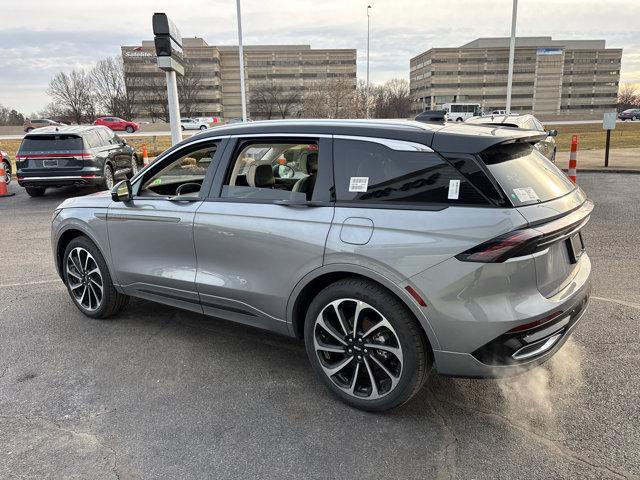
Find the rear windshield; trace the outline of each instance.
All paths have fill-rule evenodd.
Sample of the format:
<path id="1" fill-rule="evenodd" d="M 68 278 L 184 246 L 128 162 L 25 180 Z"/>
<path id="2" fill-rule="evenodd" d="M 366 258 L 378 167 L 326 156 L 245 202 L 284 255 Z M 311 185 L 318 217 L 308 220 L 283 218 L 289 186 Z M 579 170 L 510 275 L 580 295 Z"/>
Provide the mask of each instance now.
<path id="1" fill-rule="evenodd" d="M 38 152 L 43 151 L 47 152 L 60 151 L 80 151 L 84 150 L 84 146 L 82 138 L 78 136 L 65 134 L 61 134 L 57 135 L 46 135 L 28 136 L 24 138 L 20 147 L 20 152 Z"/>
<path id="2" fill-rule="evenodd" d="M 528 144 L 512 144 L 492 148 L 482 153 L 481 157 L 491 173 L 515 206 L 526 205 L 548 201 L 565 195 L 573 190 L 575 186 L 563 172 L 532 146 Z"/>

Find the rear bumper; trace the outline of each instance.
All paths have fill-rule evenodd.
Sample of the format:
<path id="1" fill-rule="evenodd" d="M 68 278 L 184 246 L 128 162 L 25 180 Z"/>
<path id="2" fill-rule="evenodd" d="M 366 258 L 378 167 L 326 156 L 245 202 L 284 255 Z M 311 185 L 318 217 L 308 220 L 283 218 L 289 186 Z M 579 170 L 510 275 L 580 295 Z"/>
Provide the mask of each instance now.
<path id="1" fill-rule="evenodd" d="M 47 187 L 70 186 L 95 186 L 103 183 L 103 176 L 72 175 L 42 176 L 33 175 L 35 176 L 18 176 L 17 178 L 19 186 L 26 187 Z"/>
<path id="2" fill-rule="evenodd" d="M 591 262 L 585 253 L 578 262 L 575 274 L 562 289 L 549 298 L 542 295 L 536 286 L 534 258 L 524 257 L 517 261 L 479 267 L 454 260 L 443 262 L 437 266 L 411 278 L 412 284 L 423 292 L 429 291 L 427 286 L 442 285 L 425 298 L 427 305 L 425 313 L 438 341 L 438 348 L 433 348 L 436 371 L 445 375 L 471 377 L 498 377 L 518 374 L 547 360 L 563 345 L 585 312 L 591 289 Z M 530 327 L 520 332 L 516 329 Z M 539 325 L 531 322 L 546 322 Z"/>

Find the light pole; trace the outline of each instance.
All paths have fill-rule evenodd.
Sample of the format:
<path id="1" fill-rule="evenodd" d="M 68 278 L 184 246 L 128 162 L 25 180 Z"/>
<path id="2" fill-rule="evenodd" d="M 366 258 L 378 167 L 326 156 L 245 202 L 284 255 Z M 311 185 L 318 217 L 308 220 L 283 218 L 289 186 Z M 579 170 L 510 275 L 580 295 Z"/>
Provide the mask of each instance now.
<path id="1" fill-rule="evenodd" d="M 241 96 L 242 114 L 243 122 L 247 121 L 246 101 L 245 82 L 245 78 L 242 35 L 241 9 L 240 0 L 236 0 L 237 6 L 238 39 L 239 45 L 239 58 L 240 78 Z"/>
<path id="2" fill-rule="evenodd" d="M 507 87 L 507 93 L 506 104 L 505 108 L 506 114 L 509 114 L 511 109 L 512 84 L 513 76 L 514 57 L 515 51 L 515 40 L 517 12 L 518 0 L 513 0 L 512 20 L 511 29 L 511 34 L 509 56 L 508 72 Z"/>
<path id="3" fill-rule="evenodd" d="M 368 5 L 366 10 L 367 14 L 367 46 L 366 69 L 366 97 L 365 101 L 366 105 L 366 117 L 369 118 L 369 75 L 370 67 L 369 69 L 370 37 L 370 17 L 369 12 L 370 14 L 371 5 Z"/>

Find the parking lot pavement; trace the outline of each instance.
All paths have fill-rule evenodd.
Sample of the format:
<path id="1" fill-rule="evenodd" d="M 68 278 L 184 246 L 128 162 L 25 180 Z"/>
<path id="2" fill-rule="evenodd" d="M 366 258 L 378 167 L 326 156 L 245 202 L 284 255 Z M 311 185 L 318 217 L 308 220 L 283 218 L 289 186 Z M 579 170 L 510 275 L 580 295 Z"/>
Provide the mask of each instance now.
<path id="1" fill-rule="evenodd" d="M 313 376 L 299 341 L 135 299 L 119 318 L 108 321 L 89 320 L 77 312 L 54 270 L 49 243 L 49 221 L 53 208 L 66 196 L 77 193 L 67 189 L 32 200 L 15 183 L 9 186 L 18 195 L 0 200 L 0 243 L 3 253 L 0 270 L 0 478 L 410 478 L 612 478 L 640 477 L 640 350 L 638 340 L 640 312 L 640 211 L 639 206 L 640 176 L 584 174 L 578 180 L 597 205 L 585 235 L 594 268 L 592 304 L 572 339 L 544 366 L 515 378 L 498 381 L 432 377 L 426 388 L 405 406 L 385 414 L 366 414 L 339 403 Z"/>

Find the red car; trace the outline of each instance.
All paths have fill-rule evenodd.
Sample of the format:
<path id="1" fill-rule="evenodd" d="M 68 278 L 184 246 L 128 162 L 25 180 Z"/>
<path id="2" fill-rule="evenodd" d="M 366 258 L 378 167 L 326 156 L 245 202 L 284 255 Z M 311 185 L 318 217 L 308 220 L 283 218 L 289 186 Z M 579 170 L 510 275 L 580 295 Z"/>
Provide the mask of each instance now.
<path id="1" fill-rule="evenodd" d="M 140 129 L 139 124 L 131 121 L 127 121 L 117 117 L 101 117 L 94 120 L 94 125 L 101 125 L 109 127 L 112 131 L 125 131 L 128 133 L 132 133 Z"/>

